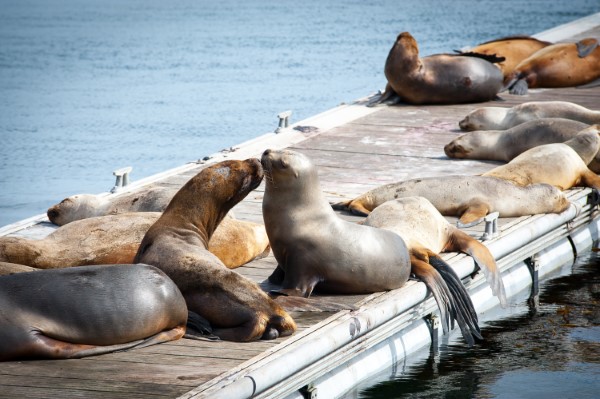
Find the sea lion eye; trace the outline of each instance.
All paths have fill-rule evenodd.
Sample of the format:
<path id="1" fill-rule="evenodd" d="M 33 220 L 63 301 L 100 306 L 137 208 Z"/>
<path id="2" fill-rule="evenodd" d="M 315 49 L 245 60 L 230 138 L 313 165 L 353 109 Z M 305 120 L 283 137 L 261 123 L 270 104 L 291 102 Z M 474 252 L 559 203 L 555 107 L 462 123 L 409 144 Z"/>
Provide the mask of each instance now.
<path id="1" fill-rule="evenodd" d="M 283 159 L 281 159 L 280 162 L 281 167 L 285 169 L 286 168 L 290 165 Z"/>

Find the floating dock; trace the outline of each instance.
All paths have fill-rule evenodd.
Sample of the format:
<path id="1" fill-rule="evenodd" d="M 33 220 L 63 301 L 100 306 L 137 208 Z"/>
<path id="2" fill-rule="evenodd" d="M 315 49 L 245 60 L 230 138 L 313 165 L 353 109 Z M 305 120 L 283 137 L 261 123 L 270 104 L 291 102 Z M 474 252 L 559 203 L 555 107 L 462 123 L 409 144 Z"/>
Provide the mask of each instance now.
<path id="1" fill-rule="evenodd" d="M 328 398 L 339 397 L 358 384 L 419 350 L 446 340 L 436 322 L 437 306 L 423 283 L 411 280 L 401 289 L 369 295 L 322 297 L 355 305 L 357 310 L 334 313 L 296 312 L 292 314 L 299 328 L 295 335 L 270 341 L 243 343 L 198 341 L 185 339 L 130 351 L 74 360 L 47 360 L 3 362 L 0 371 L 0 397 L 173 398 L 321 397 Z M 499 163 L 468 160 L 450 160 L 444 155 L 443 146 L 459 134 L 458 121 L 473 109 L 483 106 L 512 106 L 523 102 L 551 100 L 571 101 L 592 109 L 600 110 L 600 87 L 585 89 L 534 89 L 526 96 L 501 95 L 503 102 L 444 106 L 419 106 L 367 107 L 368 98 L 344 105 L 213 155 L 208 158 L 130 184 L 114 195 L 133 190 L 143 190 L 149 183 L 178 187 L 208 165 L 227 159 L 258 157 L 266 149 L 289 148 L 306 154 L 318 165 L 322 188 L 331 202 L 352 198 L 382 184 L 420 177 L 456 174 L 475 175 L 495 167 Z M 568 198 L 577 205 L 558 215 L 543 215 L 498 219 L 498 235 L 485 241 L 500 267 L 509 300 L 530 292 L 534 306 L 538 283 L 564 265 L 572 263 L 576 255 L 591 249 L 599 234 L 598 196 L 589 189 L 577 188 L 568 191 Z M 499 304 L 469 256 L 452 253 L 443 256 L 461 277 L 482 320 L 491 317 Z M 600 13 L 537 35 L 541 39 L 561 41 L 600 36 Z M 42 215 L 0 228 L 0 235 L 9 235 L 42 238 L 57 228 Z M 264 183 L 233 209 L 237 218 L 262 223 L 261 203 L 264 192 Z M 242 274 L 262 284 L 277 264 L 271 255 L 236 269 Z M 465 231 L 477 238 L 482 238 L 485 228 L 484 224 Z M 339 213 L 343 219 L 358 221 L 362 218 Z"/>

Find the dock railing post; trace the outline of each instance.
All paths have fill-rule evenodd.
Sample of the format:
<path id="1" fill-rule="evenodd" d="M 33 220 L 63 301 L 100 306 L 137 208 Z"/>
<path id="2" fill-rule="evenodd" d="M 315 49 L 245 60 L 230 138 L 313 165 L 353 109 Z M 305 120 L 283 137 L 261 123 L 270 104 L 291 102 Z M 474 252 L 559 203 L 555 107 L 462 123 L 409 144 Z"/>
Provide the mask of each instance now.
<path id="1" fill-rule="evenodd" d="M 440 322 L 439 318 L 436 314 L 432 313 L 426 316 L 426 320 L 429 326 L 431 335 L 431 352 L 434 356 L 438 353 L 439 347 L 439 332 Z"/>
<path id="2" fill-rule="evenodd" d="M 110 190 L 111 193 L 115 193 L 121 189 L 129 184 L 129 174 L 132 170 L 132 167 L 125 167 L 113 171 L 113 175 L 116 176 L 116 179 L 114 187 Z"/>
<path id="3" fill-rule="evenodd" d="M 278 126 L 275 130 L 275 133 L 279 133 L 284 130 L 284 129 L 289 127 L 289 119 L 292 114 L 292 110 L 290 110 L 279 113 L 277 116 L 279 118 L 279 122 Z"/>
<path id="4" fill-rule="evenodd" d="M 540 264 L 537 253 L 533 255 L 524 261 L 528 268 L 531 275 L 532 281 L 532 285 L 529 299 L 528 300 L 528 304 L 532 313 L 536 314 L 539 308 L 539 272 Z"/>

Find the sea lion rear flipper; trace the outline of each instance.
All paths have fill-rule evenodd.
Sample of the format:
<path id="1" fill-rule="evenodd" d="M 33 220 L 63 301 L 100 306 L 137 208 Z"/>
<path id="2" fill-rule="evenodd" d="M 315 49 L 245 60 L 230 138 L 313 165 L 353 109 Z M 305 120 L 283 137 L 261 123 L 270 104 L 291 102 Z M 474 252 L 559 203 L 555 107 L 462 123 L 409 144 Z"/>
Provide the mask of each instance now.
<path id="1" fill-rule="evenodd" d="M 398 94 L 394 91 L 388 82 L 384 91 L 378 98 L 376 98 L 367 104 L 368 107 L 372 107 L 384 105 L 394 105 L 400 103 L 401 99 Z"/>
<path id="2" fill-rule="evenodd" d="M 576 43 L 579 58 L 583 58 L 589 55 L 597 48 L 599 44 L 597 39 L 591 38 L 586 38 L 588 39 L 583 39 Z"/>
<path id="3" fill-rule="evenodd" d="M 421 281 L 423 281 L 432 293 L 440 311 L 442 327 L 445 334 L 454 326 L 455 319 L 465 340 L 471 347 L 474 343 L 474 337 L 480 338 L 481 337 L 477 323 L 477 315 L 464 306 L 464 301 L 471 301 L 467 294 L 466 298 L 460 298 L 461 294 L 457 294 L 458 290 L 454 287 L 451 291 L 446 281 L 436 269 L 426 262 L 411 255 L 411 272 L 415 274 Z M 462 283 L 458 279 L 458 284 L 462 286 Z"/>
<path id="4" fill-rule="evenodd" d="M 581 182 L 585 187 L 589 187 L 594 189 L 598 191 L 600 191 L 600 176 L 596 175 L 595 173 L 588 169 L 581 177 Z"/>
<path id="5" fill-rule="evenodd" d="M 478 241 L 462 231 L 455 229 L 449 242 L 453 244 L 444 250 L 451 251 L 459 251 L 467 254 L 472 257 L 477 265 L 483 273 L 495 296 L 497 296 L 502 307 L 507 307 L 507 301 L 504 285 L 495 261 L 488 248 Z"/>
<path id="6" fill-rule="evenodd" d="M 475 200 L 470 202 L 466 210 L 461 214 L 456 226 L 460 228 L 465 228 L 474 226 L 482 222 L 484 217 L 489 213 L 490 209 L 489 205 L 485 202 L 480 200 Z"/>

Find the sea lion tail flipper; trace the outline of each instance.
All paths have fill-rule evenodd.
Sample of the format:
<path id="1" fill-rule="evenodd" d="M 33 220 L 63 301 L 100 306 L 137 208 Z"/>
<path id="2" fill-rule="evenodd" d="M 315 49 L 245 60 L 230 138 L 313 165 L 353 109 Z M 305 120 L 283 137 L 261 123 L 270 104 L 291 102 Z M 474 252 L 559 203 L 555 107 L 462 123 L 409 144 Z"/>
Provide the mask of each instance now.
<path id="1" fill-rule="evenodd" d="M 578 51 L 578 55 L 580 58 L 584 58 L 592 53 L 599 45 L 599 43 L 597 39 L 591 38 L 586 38 L 588 39 L 583 39 L 576 43 L 577 51 Z"/>
<path id="2" fill-rule="evenodd" d="M 490 210 L 490 208 L 488 204 L 482 201 L 476 201 L 471 202 L 466 210 L 462 213 L 456 225 L 460 228 L 466 228 L 474 226 L 482 222 L 484 218 Z"/>
<path id="3" fill-rule="evenodd" d="M 467 254 L 472 257 L 477 265 L 483 273 L 495 296 L 497 296 L 502 307 L 507 307 L 507 302 L 505 290 L 501 276 L 494 259 L 487 247 L 467 234 L 457 229 L 453 233 L 450 241 L 452 245 L 446 249 L 450 251 L 459 251 Z"/>
<path id="4" fill-rule="evenodd" d="M 220 339 L 219 337 L 213 334 L 213 329 L 208 320 L 196 313 L 188 310 L 188 317 L 186 329 L 186 333 L 183 338 L 202 340 L 208 340 L 215 341 Z"/>
<path id="5" fill-rule="evenodd" d="M 440 275 L 446 284 L 455 302 L 457 309 L 457 321 L 461 318 L 464 326 L 461 330 L 463 336 L 468 335 L 471 341 L 478 340 L 483 340 L 478 323 L 478 316 L 471 299 L 468 293 L 459 277 L 451 267 L 440 257 L 436 254 L 432 253 L 429 257 L 429 263 Z"/>
<path id="6" fill-rule="evenodd" d="M 443 275 L 454 272 L 446 270 L 442 267 L 442 274 L 438 268 L 439 266 L 435 256 L 430 256 L 429 260 L 435 262 L 431 264 L 415 257 L 411 256 L 411 270 L 418 278 L 424 282 L 431 291 L 438 305 L 442 322 L 444 333 L 454 326 L 455 319 L 466 342 L 470 346 L 474 345 L 475 339 L 482 339 L 477 320 L 477 315 L 472 305 L 470 298 L 457 276 L 453 279 Z M 447 264 L 448 269 L 452 270 Z M 458 287 L 462 287 L 462 291 Z"/>

